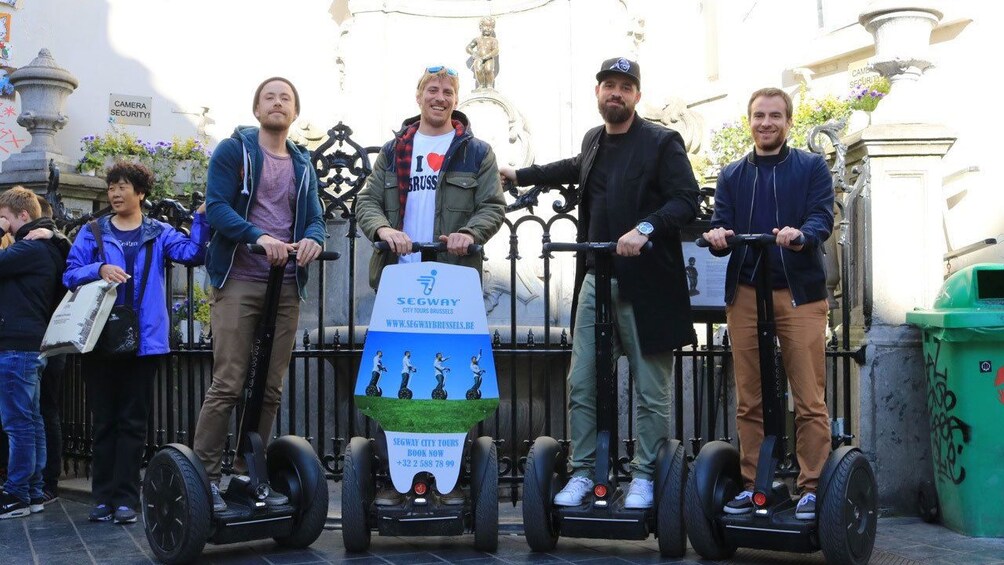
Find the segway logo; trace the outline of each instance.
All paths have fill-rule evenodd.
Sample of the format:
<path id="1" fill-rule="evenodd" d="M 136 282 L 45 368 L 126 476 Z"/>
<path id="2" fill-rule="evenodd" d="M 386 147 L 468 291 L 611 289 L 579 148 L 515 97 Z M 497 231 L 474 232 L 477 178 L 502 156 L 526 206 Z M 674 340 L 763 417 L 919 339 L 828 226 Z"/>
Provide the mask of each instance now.
<path id="1" fill-rule="evenodd" d="M 980 361 L 979 366 L 980 373 L 992 373 L 992 362 L 988 360 L 983 360 L 985 361 Z"/>
<path id="2" fill-rule="evenodd" d="M 425 275 L 418 277 L 417 281 L 424 286 L 423 294 L 427 296 L 432 293 L 435 285 L 437 272 L 436 270 L 432 270 L 429 275 Z"/>

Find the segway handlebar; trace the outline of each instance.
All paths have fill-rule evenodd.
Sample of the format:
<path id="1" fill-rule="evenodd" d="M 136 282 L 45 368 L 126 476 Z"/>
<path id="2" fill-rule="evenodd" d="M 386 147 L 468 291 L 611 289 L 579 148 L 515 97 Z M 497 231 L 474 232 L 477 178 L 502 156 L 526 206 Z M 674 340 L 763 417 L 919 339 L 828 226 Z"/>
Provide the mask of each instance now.
<path id="1" fill-rule="evenodd" d="M 543 253 L 558 252 L 573 252 L 590 251 L 613 254 L 616 252 L 617 242 L 551 242 L 543 244 Z M 652 249 L 653 245 L 653 241 L 648 241 L 641 248 L 642 252 L 646 252 Z"/>
<path id="2" fill-rule="evenodd" d="M 776 236 L 773 234 L 736 234 L 731 236 L 727 236 L 726 240 L 728 247 L 735 247 L 741 244 L 760 246 L 772 245 L 776 243 Z M 709 248 L 711 243 L 702 237 L 695 240 L 695 244 L 699 247 Z M 804 235 L 800 235 L 796 240 L 792 242 L 795 246 L 804 244 Z"/>
<path id="3" fill-rule="evenodd" d="M 340 253 L 336 251 L 322 251 L 317 258 L 317 260 L 324 261 L 332 261 L 340 258 Z M 261 245 L 255 244 L 247 244 L 248 250 L 253 254 L 262 255 L 266 254 L 264 249 Z M 294 250 L 289 253 L 289 259 L 296 259 L 296 253 Z"/>
<path id="4" fill-rule="evenodd" d="M 431 252 L 444 253 L 448 251 L 446 242 L 428 242 L 424 243 L 416 242 L 412 242 L 412 252 Z M 374 250 L 385 251 L 390 251 L 390 245 L 384 241 L 380 241 L 372 243 Z M 482 246 L 473 242 L 467 249 L 467 253 L 471 255 L 481 253 Z"/>

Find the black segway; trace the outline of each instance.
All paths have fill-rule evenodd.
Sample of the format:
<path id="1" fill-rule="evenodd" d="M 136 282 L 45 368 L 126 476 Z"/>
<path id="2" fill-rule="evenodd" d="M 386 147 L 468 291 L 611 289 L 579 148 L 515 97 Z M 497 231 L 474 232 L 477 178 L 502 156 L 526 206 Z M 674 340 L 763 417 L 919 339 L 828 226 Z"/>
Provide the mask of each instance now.
<path id="1" fill-rule="evenodd" d="M 465 496 L 463 504 L 445 504 L 436 493 L 435 476 L 420 465 L 415 467 L 410 490 L 401 493 L 401 503 L 390 506 L 375 505 L 374 501 L 378 483 L 392 485 L 389 477 L 380 476 L 384 454 L 378 455 L 372 438 L 353 437 L 346 448 L 343 463 L 341 527 L 345 549 L 350 552 L 360 552 L 369 549 L 373 530 L 384 536 L 452 536 L 473 532 L 475 550 L 494 553 L 498 546 L 498 477 L 497 448 L 491 437 L 481 436 L 471 443 L 461 461 L 438 459 L 436 465 L 457 466 L 461 469 L 457 484 L 463 489 Z M 413 392 L 409 387 L 410 374 L 413 370 L 403 374 L 398 399 L 406 403 L 430 401 L 447 410 L 447 397 L 443 379 L 439 379 L 430 399 L 413 400 Z M 422 262 L 434 261 L 437 253 L 447 252 L 446 243 L 413 243 L 413 251 L 422 253 Z M 384 292 L 389 285 L 383 285 L 377 295 L 377 303 L 395 297 Z M 376 251 L 389 252 L 389 246 L 383 241 L 373 244 Z M 381 409 L 367 415 L 383 424 Z M 405 335 L 398 349 L 410 349 L 412 345 Z M 471 244 L 468 253 L 481 253 L 481 245 Z M 431 293 L 433 281 L 425 288 Z M 371 336 L 375 321 L 371 320 Z M 490 343 L 486 330 L 485 342 Z M 447 276 L 440 272 L 440 279 Z"/>
<path id="2" fill-rule="evenodd" d="M 553 504 L 553 498 L 567 483 L 566 453 L 555 438 L 543 436 L 536 439 L 528 452 L 524 481 L 522 513 L 526 539 L 532 551 L 548 551 L 554 548 L 559 536 L 606 539 L 646 539 L 653 531 L 658 539 L 661 554 L 665 557 L 679 557 L 686 553 L 686 540 L 683 519 L 683 492 L 687 471 L 684 449 L 680 441 L 666 437 L 659 443 L 654 482 L 654 501 L 652 509 L 630 509 L 624 507 L 625 494 L 618 488 L 615 467 L 618 411 L 615 368 L 611 358 L 613 329 L 611 286 L 612 258 L 617 243 L 544 243 L 543 252 L 580 252 L 593 253 L 595 260 L 596 310 L 596 392 L 597 441 L 593 492 L 578 507 L 561 507 Z M 644 249 L 651 249 L 651 241 Z"/>
<path id="3" fill-rule="evenodd" d="M 690 541 L 696 551 L 707 560 L 729 559 L 739 547 L 806 553 L 822 550 L 827 563 L 856 565 L 868 562 L 875 540 L 877 515 L 877 486 L 873 470 L 859 449 L 847 445 L 831 452 L 822 470 L 817 492 L 816 520 L 800 520 L 794 517 L 797 500 L 792 500 L 787 484 L 774 480 L 777 467 L 785 452 L 785 381 L 775 360 L 776 336 L 769 263 L 760 260 L 756 284 L 758 322 L 757 326 L 763 409 L 764 440 L 760 451 L 752 500 L 753 511 L 743 514 L 724 513 L 724 505 L 743 490 L 739 451 L 725 441 L 711 441 L 699 451 L 687 484 L 685 510 Z M 729 238 L 730 247 L 746 245 L 763 255 L 775 242 L 775 236 L 768 234 L 741 234 Z M 697 246 L 708 247 L 708 241 L 699 238 Z"/>
<path id="4" fill-rule="evenodd" d="M 257 432 L 270 361 L 280 294 L 285 267 L 273 267 L 270 271 L 264 311 L 256 331 L 238 421 L 239 434 L 237 451 L 246 463 L 248 476 L 233 477 L 223 496 L 229 508 L 223 513 L 213 513 L 209 478 L 201 462 L 187 445 L 175 443 L 164 446 L 150 460 L 142 484 L 142 510 L 147 540 L 155 556 L 162 562 L 172 564 L 192 561 L 200 555 L 206 543 L 225 544 L 272 537 L 283 546 L 301 548 L 311 545 L 322 532 L 327 515 L 328 493 L 324 470 L 312 446 L 302 437 L 291 435 L 280 437 L 265 448 Z M 287 496 L 288 503 L 277 506 L 266 506 L 265 499 L 272 489 Z M 325 251 L 318 260 L 335 260 L 340 255 L 336 252 Z M 260 246 L 248 245 L 253 253 L 265 254 Z"/>

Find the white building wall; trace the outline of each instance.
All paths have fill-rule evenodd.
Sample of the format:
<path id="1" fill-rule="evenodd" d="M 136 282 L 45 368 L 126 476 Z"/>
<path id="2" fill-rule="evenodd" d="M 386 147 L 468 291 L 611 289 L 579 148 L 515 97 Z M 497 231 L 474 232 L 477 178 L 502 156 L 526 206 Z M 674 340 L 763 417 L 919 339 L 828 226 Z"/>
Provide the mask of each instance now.
<path id="1" fill-rule="evenodd" d="M 478 19 L 491 11 L 496 17 L 501 56 L 496 88 L 526 115 L 537 163 L 575 155 L 584 131 L 599 123 L 593 90 L 598 62 L 614 55 L 637 56 L 643 68 L 643 106 L 661 108 L 671 96 L 683 99 L 705 118 L 704 148 L 709 147 L 710 131 L 744 113 L 749 92 L 764 85 L 780 85 L 795 92 L 798 83 L 793 68 L 812 71 L 811 91 L 817 95 L 848 92 L 848 68 L 873 56 L 872 38 L 855 20 L 867 1 L 695 0 L 299 0 L 294 2 L 250 0 L 21 0 L 12 13 L 12 66 L 26 65 L 43 46 L 50 49 L 57 62 L 80 79 L 80 86 L 66 102 L 70 123 L 56 137 L 68 157 L 78 157 L 80 137 L 107 132 L 109 93 L 153 97 L 151 126 L 118 126 L 150 141 L 197 135 L 205 106 L 209 109 L 205 131 L 212 145 L 229 135 L 235 125 L 255 123 L 250 110 L 252 89 L 265 77 L 283 74 L 299 86 L 303 108 L 299 126 L 312 125 L 315 136 L 342 119 L 356 130 L 355 138 L 367 146 L 383 143 L 404 117 L 415 114 L 414 86 L 423 66 L 445 63 L 461 72 L 462 95 L 474 87 L 464 48 L 478 33 Z M 1001 3 L 963 0 L 943 4 L 945 18 L 932 36 L 935 65 L 922 80 L 931 95 L 931 119 L 952 126 L 960 138 L 945 160 L 946 196 L 952 199 L 946 211 L 950 243 L 954 246 L 1004 232 L 1003 192 L 996 188 L 1002 165 L 998 156 L 996 74 L 990 66 L 1003 48 Z M 20 138 L 28 135 L 8 117 L 6 123 Z"/>

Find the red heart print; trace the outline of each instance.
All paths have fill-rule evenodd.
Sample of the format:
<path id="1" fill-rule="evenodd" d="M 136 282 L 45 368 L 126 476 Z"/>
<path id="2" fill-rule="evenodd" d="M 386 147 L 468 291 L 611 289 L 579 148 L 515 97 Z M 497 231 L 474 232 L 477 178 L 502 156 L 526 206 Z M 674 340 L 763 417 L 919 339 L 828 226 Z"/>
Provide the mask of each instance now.
<path id="1" fill-rule="evenodd" d="M 430 152 L 427 156 L 427 162 L 432 169 L 437 172 L 439 171 L 443 163 L 444 159 L 444 155 L 439 154 Z"/>

